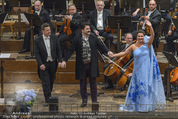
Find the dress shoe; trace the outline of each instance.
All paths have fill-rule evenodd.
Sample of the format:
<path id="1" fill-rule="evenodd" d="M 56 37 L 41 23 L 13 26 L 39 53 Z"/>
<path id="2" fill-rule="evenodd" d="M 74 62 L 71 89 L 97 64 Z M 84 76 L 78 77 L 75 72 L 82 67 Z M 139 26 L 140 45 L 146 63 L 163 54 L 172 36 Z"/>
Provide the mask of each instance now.
<path id="1" fill-rule="evenodd" d="M 113 89 L 113 85 L 108 85 L 104 87 L 101 88 L 104 89 Z"/>
<path id="2" fill-rule="evenodd" d="M 21 54 L 27 52 L 29 52 L 29 50 L 25 49 L 23 49 L 23 50 L 19 52 Z"/>
<path id="3" fill-rule="evenodd" d="M 87 103 L 83 103 L 82 102 L 81 107 L 83 107 L 87 106 Z"/>
<path id="4" fill-rule="evenodd" d="M 48 107 L 48 103 L 44 103 L 46 104 L 43 104 L 43 107 Z"/>

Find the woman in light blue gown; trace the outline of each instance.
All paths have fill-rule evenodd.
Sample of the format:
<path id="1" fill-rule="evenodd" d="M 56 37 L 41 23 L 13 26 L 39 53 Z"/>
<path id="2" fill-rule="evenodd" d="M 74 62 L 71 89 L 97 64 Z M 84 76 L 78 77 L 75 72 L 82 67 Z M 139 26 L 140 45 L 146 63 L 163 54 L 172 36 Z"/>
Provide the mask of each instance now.
<path id="1" fill-rule="evenodd" d="M 134 66 L 132 74 L 132 78 L 130 83 L 129 86 L 125 102 L 125 105 L 120 107 L 121 110 L 130 111 L 134 111 L 145 112 L 152 111 L 156 109 L 164 107 L 166 105 L 166 101 L 161 77 L 159 68 L 158 64 L 152 45 L 152 43 L 154 39 L 154 32 L 151 23 L 147 20 L 145 20 L 146 25 L 149 26 L 151 35 L 150 37 L 146 36 L 144 36 L 144 31 L 140 29 L 137 33 L 137 41 L 136 43 L 131 45 L 128 49 L 123 52 L 118 53 L 113 55 L 112 57 L 118 57 L 123 56 L 132 52 L 133 52 L 134 56 Z"/>

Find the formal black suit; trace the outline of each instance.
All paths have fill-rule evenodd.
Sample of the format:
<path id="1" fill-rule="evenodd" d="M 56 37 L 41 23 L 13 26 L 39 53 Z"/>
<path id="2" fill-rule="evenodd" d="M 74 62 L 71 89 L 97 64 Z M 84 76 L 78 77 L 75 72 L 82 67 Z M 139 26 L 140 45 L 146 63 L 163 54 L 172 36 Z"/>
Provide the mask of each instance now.
<path id="1" fill-rule="evenodd" d="M 39 77 L 42 83 L 44 95 L 45 96 L 45 100 L 48 104 L 48 101 L 52 91 L 55 78 L 55 76 L 57 68 L 58 62 L 62 62 L 62 56 L 60 46 L 58 40 L 58 38 L 54 35 L 50 35 L 50 43 L 51 55 L 53 60 L 52 62 L 50 61 L 47 62 L 47 56 L 48 58 L 47 50 L 45 45 L 44 40 L 42 35 L 39 36 L 39 37 L 35 39 L 34 51 L 35 57 L 37 61 L 38 65 L 38 71 Z M 43 63 L 44 64 L 46 68 L 45 71 L 41 70 L 40 67 Z"/>
<path id="2" fill-rule="evenodd" d="M 172 34 L 170 35 L 167 34 L 165 38 L 165 40 L 166 40 L 169 51 L 173 53 L 174 54 L 175 53 L 175 49 L 174 40 L 178 39 L 178 28 L 176 28 L 173 32 L 172 30 L 172 26 L 173 28 L 172 23 L 169 28 L 169 31 L 172 31 Z M 176 12 L 175 16 L 177 16 L 178 18 L 178 12 Z"/>
<path id="3" fill-rule="evenodd" d="M 29 51 L 30 50 L 30 46 L 31 34 L 31 28 L 28 28 L 27 30 L 26 28 L 24 40 L 23 49 L 27 49 Z M 44 9 L 41 9 L 40 14 L 39 15 L 43 23 L 47 23 L 51 26 L 50 27 L 53 34 L 53 30 L 51 29 L 53 29 L 51 24 L 50 19 L 48 12 Z M 41 31 L 41 26 L 35 26 L 34 29 L 34 35 L 39 34 L 39 35 L 42 34 Z M 34 13 L 35 15 L 35 10 Z"/>
<path id="4" fill-rule="evenodd" d="M 64 57 L 64 61 L 66 61 L 67 62 L 70 57 L 73 53 L 75 50 L 76 52 L 76 66 L 75 70 L 76 74 L 76 79 L 80 79 L 80 88 L 81 92 L 82 100 L 83 103 L 87 103 L 87 96 L 86 83 L 86 79 L 88 76 L 90 80 L 90 84 L 91 94 L 92 102 L 97 102 L 97 92 L 96 77 L 100 76 L 99 75 L 99 69 L 98 65 L 97 50 L 98 48 L 104 52 L 106 53 L 109 51 L 105 45 L 98 39 L 97 38 L 94 34 L 91 34 L 89 37 L 89 42 L 91 50 L 91 59 L 89 64 L 85 64 L 83 63 L 82 52 L 83 49 L 81 48 L 83 47 L 82 43 L 83 37 L 82 39 L 82 34 L 78 34 L 73 40 L 73 41 L 67 53 L 66 57 Z"/>
<path id="5" fill-rule="evenodd" d="M 77 32 L 80 32 L 80 28 L 82 20 L 82 19 L 81 15 L 77 12 L 78 13 L 74 14 L 70 23 L 70 27 L 72 32 L 72 34 L 68 36 L 69 35 L 66 35 L 63 31 L 63 27 L 64 29 L 65 24 L 62 25 L 59 31 L 60 35 L 59 36 L 59 42 L 62 50 L 63 58 L 65 56 L 67 48 L 65 44 L 65 41 L 72 41 L 72 40 L 75 36 Z"/>
<path id="6" fill-rule="evenodd" d="M 107 27 L 107 20 L 108 16 L 111 16 L 111 14 L 110 10 L 104 9 L 103 10 L 103 25 L 104 29 L 102 30 L 98 30 L 97 27 L 97 10 L 92 11 L 90 14 L 90 25 L 92 26 L 90 26 L 93 33 L 95 30 L 99 31 L 99 35 L 103 36 L 104 38 L 105 36 L 105 43 L 108 48 L 110 48 L 110 44 L 112 43 L 113 39 L 114 39 L 112 34 L 110 33 L 105 32 L 105 28 Z"/>

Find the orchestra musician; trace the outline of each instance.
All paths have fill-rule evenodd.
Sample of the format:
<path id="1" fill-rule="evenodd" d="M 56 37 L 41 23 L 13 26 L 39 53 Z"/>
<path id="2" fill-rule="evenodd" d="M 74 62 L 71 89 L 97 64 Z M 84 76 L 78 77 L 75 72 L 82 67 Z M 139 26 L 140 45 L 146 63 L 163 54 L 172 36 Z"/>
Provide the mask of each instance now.
<path id="1" fill-rule="evenodd" d="M 50 24 L 51 31 L 53 32 L 52 29 L 53 29 L 51 23 L 50 18 L 48 13 L 44 8 L 43 10 L 41 1 L 37 0 L 34 4 L 35 6 L 35 10 L 33 14 L 35 14 L 39 15 L 39 16 L 41 19 L 43 23 L 47 23 Z M 31 28 L 27 28 L 29 29 L 26 29 L 25 34 L 23 46 L 23 49 L 18 53 L 23 53 L 28 52 L 30 51 L 30 47 L 31 33 Z M 42 34 L 41 29 L 41 27 L 39 26 L 35 26 L 33 31 L 34 35 L 38 34 L 38 35 Z M 25 23 L 28 24 L 30 23 Z"/>
<path id="2" fill-rule="evenodd" d="M 96 77 L 100 76 L 99 75 L 99 71 L 97 54 L 97 50 L 99 49 L 110 56 L 112 56 L 113 53 L 110 51 L 109 50 L 92 32 L 91 34 L 90 25 L 90 24 L 85 23 L 83 24 L 82 24 L 81 28 L 82 34 L 81 32 L 74 38 L 72 43 L 68 51 L 66 56 L 65 56 L 61 65 L 62 69 L 66 67 L 66 63 L 73 53 L 75 50 L 76 52 L 76 71 L 75 69 L 76 75 L 76 79 L 79 79 L 80 81 L 80 91 L 82 99 L 82 102 L 81 107 L 85 107 L 87 104 L 88 99 L 87 90 L 87 77 L 89 77 L 90 84 L 91 96 L 92 103 L 97 103 L 97 90 Z"/>
<path id="3" fill-rule="evenodd" d="M 165 24 L 164 28 L 165 36 L 168 32 L 169 30 L 169 25 L 171 24 L 171 20 L 172 18 L 170 14 L 169 13 L 169 12 L 174 10 L 176 5 L 176 1 L 178 0 L 170 0 L 170 9 L 168 10 L 161 10 L 161 14 L 163 19 L 165 20 Z"/>
<path id="4" fill-rule="evenodd" d="M 133 38 L 131 33 L 126 33 L 125 36 L 124 40 L 127 42 L 122 45 L 121 46 L 121 51 L 123 51 L 129 47 L 133 42 Z M 110 80 L 108 76 L 104 76 L 105 80 L 105 86 L 101 88 L 104 89 L 113 89 L 113 83 L 111 79 Z M 104 65 L 103 69 L 105 72 L 105 70 L 110 64 L 111 63 Z M 130 60 L 126 61 L 129 62 L 133 57 L 132 52 L 131 55 Z M 126 65 L 122 68 L 125 69 L 129 66 L 127 65 Z M 129 79 L 131 76 L 131 74 L 129 74 L 128 77 Z M 130 80 L 128 80 L 127 85 L 129 81 Z"/>
<path id="5" fill-rule="evenodd" d="M 66 32 L 65 34 L 63 30 L 66 25 L 67 24 L 63 24 L 60 29 L 59 31 L 60 32 L 55 34 L 59 37 L 59 41 L 62 51 L 63 58 L 65 56 L 67 48 L 65 42 L 68 41 L 72 42 L 72 40 L 76 35 L 76 33 L 80 31 L 80 26 L 82 21 L 82 17 L 81 16 L 77 11 L 76 6 L 73 4 L 69 6 L 69 15 L 65 15 L 65 20 L 68 20 L 66 21 L 71 20 L 69 21 L 70 25 L 66 26 L 70 28 L 72 33 L 69 35 L 66 34 Z"/>
<path id="6" fill-rule="evenodd" d="M 150 21 L 155 32 L 155 38 L 154 38 L 155 40 L 153 41 L 153 46 L 155 47 L 159 47 L 158 46 L 159 42 L 158 33 L 155 31 L 159 24 L 161 20 L 161 13 L 156 9 L 157 5 L 155 0 L 150 0 L 149 3 L 149 8 L 145 16 L 141 16 L 140 18 L 141 18 L 140 26 L 142 26 L 142 28 L 145 32 L 146 30 L 145 20 L 149 20 Z M 132 32 L 134 39 L 136 39 L 136 35 L 137 31 L 134 31 Z M 155 43 L 154 42 L 156 42 L 156 46 L 155 45 Z"/>
<path id="7" fill-rule="evenodd" d="M 175 53 L 175 46 L 173 40 L 174 42 L 177 38 L 178 40 L 178 28 L 177 28 L 174 26 L 173 25 L 172 23 L 169 27 L 169 29 L 168 33 L 165 38 L 165 39 L 167 43 L 168 48 L 174 55 Z M 178 18 L 178 11 L 177 13 L 176 11 L 175 16 L 177 16 L 177 20 Z M 174 27 L 174 29 L 172 28 Z"/>
<path id="8" fill-rule="evenodd" d="M 105 44 L 109 49 L 110 47 L 110 46 L 114 38 L 112 34 L 105 31 L 106 25 L 107 27 L 107 20 L 108 16 L 112 15 L 111 14 L 110 10 L 104 9 L 104 2 L 102 0 L 98 0 L 96 3 L 96 10 L 92 11 L 90 14 L 90 23 L 92 32 L 96 33 L 94 34 L 98 36 L 99 35 L 104 37 L 105 39 Z"/>

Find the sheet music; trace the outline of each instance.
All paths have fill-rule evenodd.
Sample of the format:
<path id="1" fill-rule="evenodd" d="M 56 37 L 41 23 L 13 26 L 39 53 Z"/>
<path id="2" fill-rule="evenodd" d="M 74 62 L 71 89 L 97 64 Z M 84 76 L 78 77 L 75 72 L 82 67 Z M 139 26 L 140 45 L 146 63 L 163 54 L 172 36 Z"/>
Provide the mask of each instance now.
<path id="1" fill-rule="evenodd" d="M 10 53 L 6 54 L 0 54 L 0 58 L 10 58 L 11 53 L 10 55 Z"/>
<path id="2" fill-rule="evenodd" d="M 24 14 L 23 13 L 19 15 L 21 15 L 21 17 L 22 21 L 23 19 L 23 22 L 28 22 L 29 24 L 29 22 Z"/>

